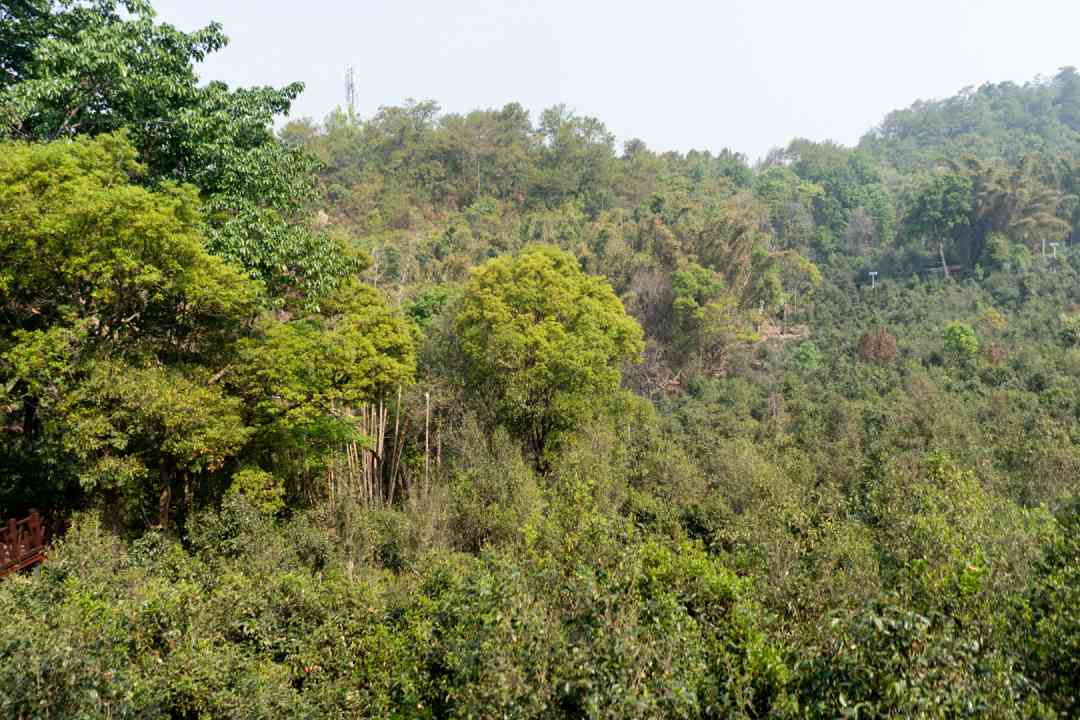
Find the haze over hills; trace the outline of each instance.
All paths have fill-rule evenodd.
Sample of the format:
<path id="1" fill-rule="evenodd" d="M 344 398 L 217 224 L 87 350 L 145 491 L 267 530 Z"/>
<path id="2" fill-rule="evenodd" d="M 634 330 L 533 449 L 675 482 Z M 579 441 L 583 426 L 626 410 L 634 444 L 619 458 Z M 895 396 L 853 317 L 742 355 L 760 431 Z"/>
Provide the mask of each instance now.
<path id="1" fill-rule="evenodd" d="M 284 73 L 265 88 L 200 81 L 201 61 L 223 49 L 223 29 L 182 30 L 160 23 L 143 0 L 27 0 L 0 5 L 0 519 L 0 671 L 0 713 L 13 717 L 1066 718 L 1080 714 L 1080 220 L 1080 76 L 1070 67 L 1028 82 L 990 84 L 888 114 L 855 145 L 797 139 L 753 163 L 734 150 L 659 151 L 563 104 L 530 113 L 524 100 L 457 114 L 426 100 L 305 120 L 289 114 L 303 89 Z M 46 516 L 50 547 L 26 544 L 32 509 Z"/>

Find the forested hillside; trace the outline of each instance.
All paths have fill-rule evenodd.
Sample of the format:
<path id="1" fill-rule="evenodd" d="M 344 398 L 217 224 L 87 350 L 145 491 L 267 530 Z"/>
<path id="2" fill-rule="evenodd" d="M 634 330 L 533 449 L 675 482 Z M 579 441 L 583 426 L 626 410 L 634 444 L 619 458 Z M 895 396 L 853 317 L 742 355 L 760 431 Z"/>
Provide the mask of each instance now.
<path id="1" fill-rule="evenodd" d="M 198 63 L 227 42 L 217 24 L 189 34 L 159 22 L 145 0 L 25 0 L 0 4 L 0 519 L 42 511 L 52 528 L 47 563 L 0 580 L 0 711 L 5 717 L 738 718 L 1080 717 L 1080 75 L 1071 67 L 1024 85 L 988 85 L 890 114 L 855 147 L 798 139 L 754 164 L 733 150 L 658 153 L 560 105 L 533 116 L 518 104 L 454 115 L 428 100 L 386 106 L 369 118 L 338 108 L 323 120 L 283 119 L 303 87 L 237 88 L 198 81 Z"/>
<path id="2" fill-rule="evenodd" d="M 987 84 L 977 88 L 967 88 L 953 97 L 936 101 L 919 101 L 909 108 L 890 113 L 879 127 L 872 130 L 861 141 L 860 148 L 903 171 L 919 167 L 932 167 L 959 154 L 973 155 L 979 159 L 1006 159 L 1014 163 L 1031 154 L 1044 154 L 1053 157 L 1074 156 L 1080 146 L 1080 75 L 1074 67 L 1061 68 L 1052 78 L 1041 78 L 1019 86 L 1013 83 Z"/>

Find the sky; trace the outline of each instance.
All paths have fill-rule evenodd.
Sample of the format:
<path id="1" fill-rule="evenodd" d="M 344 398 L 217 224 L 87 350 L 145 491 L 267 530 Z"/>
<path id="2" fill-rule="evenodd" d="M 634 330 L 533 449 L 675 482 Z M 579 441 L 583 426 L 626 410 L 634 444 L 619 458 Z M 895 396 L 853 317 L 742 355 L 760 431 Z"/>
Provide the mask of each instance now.
<path id="1" fill-rule="evenodd" d="M 198 67 L 202 78 L 237 85 L 281 85 L 298 80 L 307 85 L 291 116 L 320 119 L 345 102 L 345 71 L 352 65 L 357 75 L 357 112 L 363 117 L 408 98 L 436 100 L 446 113 L 520 103 L 538 117 L 540 110 L 562 102 L 577 113 L 598 118 L 622 141 L 638 138 L 657 151 L 734 149 L 756 159 L 797 137 L 853 144 L 891 112 L 919 99 L 945 98 L 968 86 L 1053 75 L 1062 65 L 1080 66 L 1080 3 L 1075 0 L 722 0 L 487 0 L 307 0 L 289 3 L 260 0 L 154 0 L 160 19 L 190 31 L 212 20 L 222 23 L 231 44 Z"/>

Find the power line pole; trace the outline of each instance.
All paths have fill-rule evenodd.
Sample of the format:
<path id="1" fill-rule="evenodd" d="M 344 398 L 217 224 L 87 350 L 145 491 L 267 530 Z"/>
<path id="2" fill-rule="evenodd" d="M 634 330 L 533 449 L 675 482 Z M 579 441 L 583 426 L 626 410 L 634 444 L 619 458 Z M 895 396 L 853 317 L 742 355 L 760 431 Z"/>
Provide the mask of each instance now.
<path id="1" fill-rule="evenodd" d="M 869 274 L 872 280 L 872 290 L 876 290 L 876 278 L 879 274 L 878 271 L 870 271 Z"/>

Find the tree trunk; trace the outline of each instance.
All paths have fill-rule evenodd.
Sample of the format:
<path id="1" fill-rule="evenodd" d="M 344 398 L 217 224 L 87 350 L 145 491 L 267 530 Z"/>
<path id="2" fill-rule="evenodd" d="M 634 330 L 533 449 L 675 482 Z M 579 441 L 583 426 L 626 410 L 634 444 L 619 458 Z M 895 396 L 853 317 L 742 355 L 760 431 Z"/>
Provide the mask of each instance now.
<path id="1" fill-rule="evenodd" d="M 168 531 L 170 520 L 170 515 L 172 495 L 173 473 L 171 465 L 168 461 L 162 461 L 160 469 L 160 478 L 161 488 L 159 496 L 158 511 L 158 524 L 163 531 Z"/>
<path id="2" fill-rule="evenodd" d="M 948 267 L 946 260 L 943 246 L 943 242 L 939 242 L 939 251 L 942 264 L 943 271 L 945 279 L 950 279 L 950 275 Z"/>
<path id="3" fill-rule="evenodd" d="M 32 449 L 37 433 L 39 423 L 38 412 L 39 401 L 35 396 L 26 395 L 23 405 L 22 432 L 23 434 L 21 439 L 26 449 Z M 16 387 L 21 392 L 24 388 L 24 383 L 20 381 Z"/>

